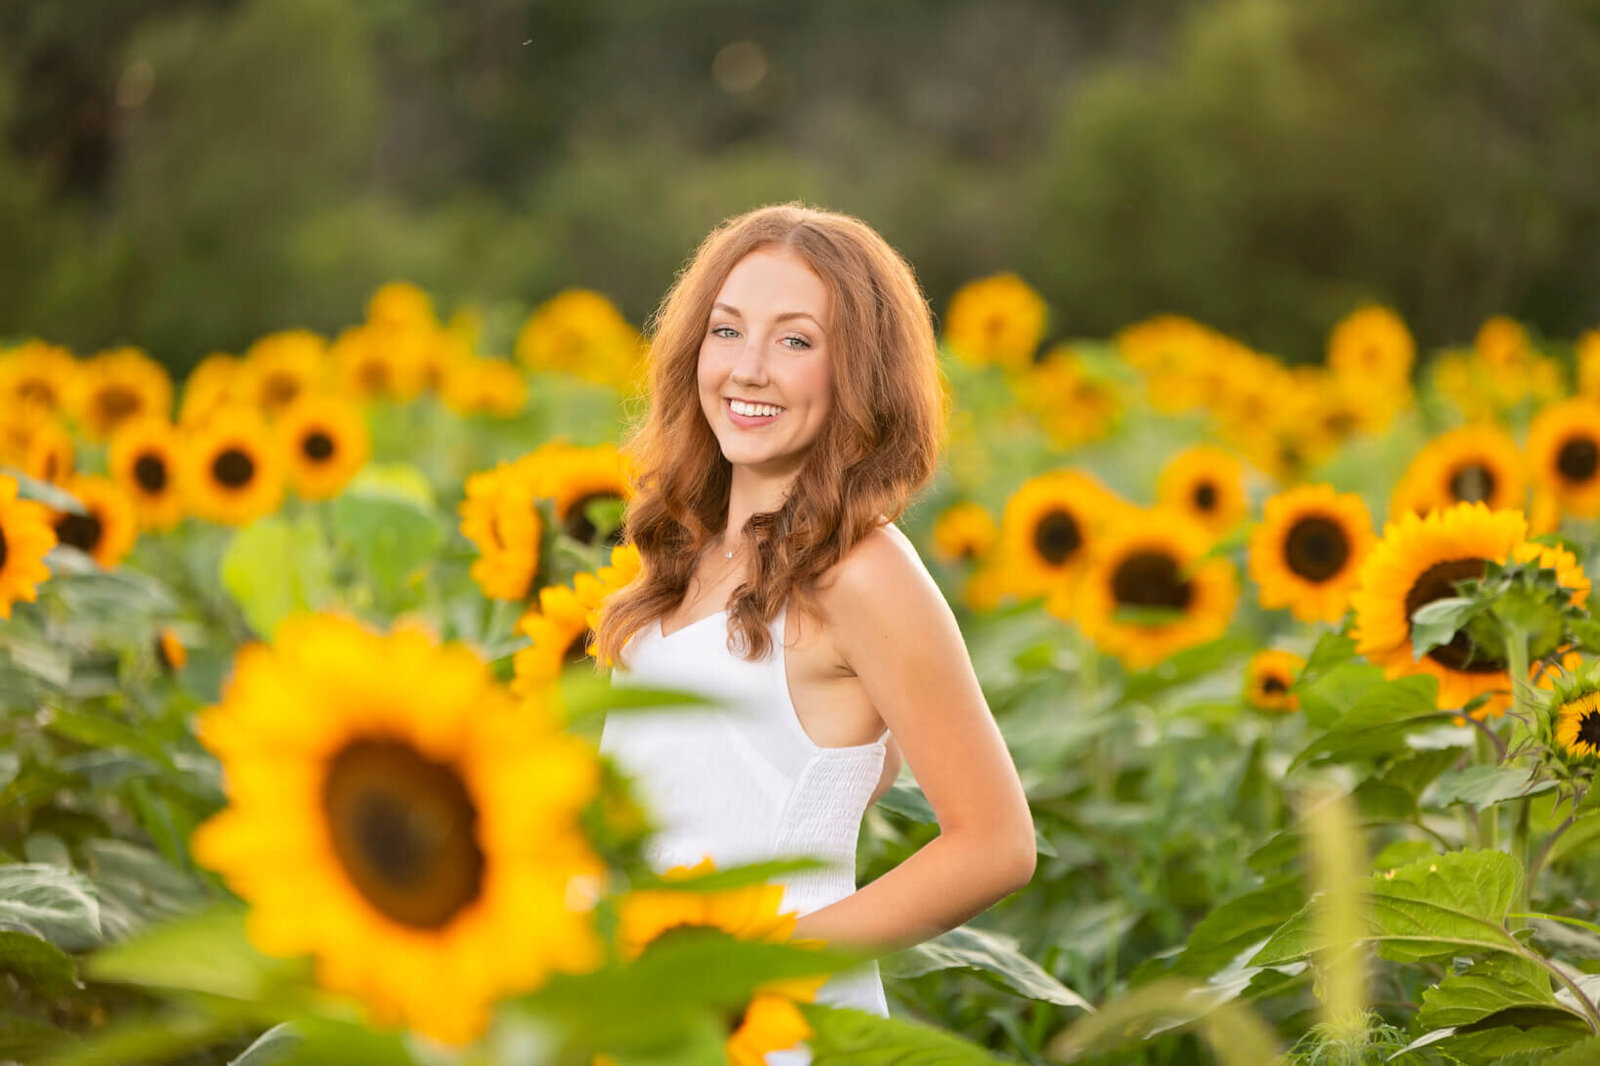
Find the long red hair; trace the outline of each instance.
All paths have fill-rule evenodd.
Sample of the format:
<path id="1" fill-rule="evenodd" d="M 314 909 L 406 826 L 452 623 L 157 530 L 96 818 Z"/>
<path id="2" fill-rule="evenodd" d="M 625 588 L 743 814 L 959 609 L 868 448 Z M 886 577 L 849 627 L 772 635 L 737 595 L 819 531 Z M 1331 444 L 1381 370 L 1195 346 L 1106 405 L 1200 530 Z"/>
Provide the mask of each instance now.
<path id="1" fill-rule="evenodd" d="M 726 523 L 732 470 L 700 408 L 697 378 L 699 355 L 716 295 L 736 263 L 758 248 L 775 246 L 799 255 L 828 287 L 832 308 L 828 339 L 833 383 L 832 408 L 778 511 L 753 514 L 742 529 L 753 571 L 733 593 L 729 606 L 729 647 L 738 636 L 745 659 L 758 659 L 770 652 L 769 624 L 793 593 L 813 611 L 816 581 L 883 520 L 896 518 L 934 472 L 945 434 L 946 397 L 929 306 L 909 264 L 877 233 L 860 219 L 795 203 L 765 206 L 726 220 L 706 237 L 650 318 L 649 409 L 623 446 L 633 473 L 635 491 L 624 517 L 624 538 L 641 552 L 642 570 L 636 581 L 607 599 L 595 637 L 601 660 L 626 665 L 622 648 L 636 631 L 663 618 L 681 603 L 700 552 Z"/>

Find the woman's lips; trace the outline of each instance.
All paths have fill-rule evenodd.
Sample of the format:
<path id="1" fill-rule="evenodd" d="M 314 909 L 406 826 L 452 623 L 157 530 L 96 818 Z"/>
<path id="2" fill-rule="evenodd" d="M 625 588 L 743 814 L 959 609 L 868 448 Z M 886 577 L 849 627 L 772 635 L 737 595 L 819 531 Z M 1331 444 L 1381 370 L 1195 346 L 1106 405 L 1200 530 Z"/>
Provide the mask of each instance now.
<path id="1" fill-rule="evenodd" d="M 744 415 L 733 410 L 731 398 L 724 398 L 724 408 L 727 416 L 732 424 L 740 428 L 758 428 L 772 424 L 782 415 L 783 409 L 774 415 L 756 416 Z"/>

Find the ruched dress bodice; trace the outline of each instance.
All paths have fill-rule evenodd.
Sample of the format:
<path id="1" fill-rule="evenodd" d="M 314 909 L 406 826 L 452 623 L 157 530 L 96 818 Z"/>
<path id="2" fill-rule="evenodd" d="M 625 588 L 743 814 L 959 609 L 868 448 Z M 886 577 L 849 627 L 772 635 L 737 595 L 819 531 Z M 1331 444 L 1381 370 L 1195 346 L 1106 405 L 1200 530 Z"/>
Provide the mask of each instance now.
<path id="1" fill-rule="evenodd" d="M 780 876 L 784 891 L 782 908 L 804 915 L 855 892 L 856 843 L 863 814 L 883 769 L 888 731 L 869 744 L 840 747 L 819 746 L 803 730 L 789 693 L 783 644 L 786 607 L 772 620 L 773 651 L 755 663 L 729 650 L 726 610 L 664 635 L 656 622 L 636 632 L 626 648 L 628 667 L 613 672 L 612 684 L 676 689 L 703 694 L 717 701 L 714 707 L 621 712 L 607 716 L 599 748 L 635 779 L 639 794 L 661 827 L 646 851 L 646 860 L 659 874 L 674 866 L 692 866 L 709 855 L 719 868 L 780 857 L 813 856 L 828 863 L 827 868 Z M 877 964 L 870 962 L 831 977 L 818 993 L 818 1001 L 889 1015 Z M 774 1066 L 809 1062 L 804 1053 L 772 1053 L 767 1061 Z"/>

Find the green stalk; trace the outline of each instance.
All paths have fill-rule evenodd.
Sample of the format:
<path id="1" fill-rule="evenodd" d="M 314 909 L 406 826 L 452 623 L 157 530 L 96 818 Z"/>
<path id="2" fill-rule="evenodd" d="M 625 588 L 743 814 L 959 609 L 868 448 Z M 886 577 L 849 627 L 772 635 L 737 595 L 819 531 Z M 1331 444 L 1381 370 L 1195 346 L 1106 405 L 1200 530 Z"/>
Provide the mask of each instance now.
<path id="1" fill-rule="evenodd" d="M 1499 846 L 1499 827 L 1497 813 L 1493 806 L 1489 805 L 1481 809 L 1478 814 L 1478 841 L 1480 848 L 1488 850 L 1497 850 Z M 1494 746 L 1483 730 L 1476 732 L 1475 741 L 1476 761 L 1477 765 L 1497 765 L 1499 761 Z"/>

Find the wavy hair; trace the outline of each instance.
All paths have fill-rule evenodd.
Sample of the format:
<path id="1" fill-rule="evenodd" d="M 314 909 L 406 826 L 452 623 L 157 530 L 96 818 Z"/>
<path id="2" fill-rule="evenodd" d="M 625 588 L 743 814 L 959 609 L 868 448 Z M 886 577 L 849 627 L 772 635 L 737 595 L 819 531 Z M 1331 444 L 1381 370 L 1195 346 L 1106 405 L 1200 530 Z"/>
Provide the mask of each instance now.
<path id="1" fill-rule="evenodd" d="M 832 297 L 828 341 L 832 375 L 832 407 L 778 510 L 752 514 L 741 531 L 754 567 L 729 602 L 729 647 L 751 661 L 770 652 L 770 622 L 793 594 L 814 614 L 817 581 L 883 520 L 895 520 L 934 472 L 944 439 L 947 402 L 928 302 L 907 262 L 874 230 L 859 219 L 794 202 L 763 207 L 724 221 L 704 239 L 650 318 L 649 407 L 624 444 L 636 487 L 623 519 L 624 540 L 638 547 L 643 565 L 638 579 L 606 600 L 594 640 L 602 660 L 625 665 L 623 647 L 636 631 L 663 618 L 681 603 L 698 557 L 727 522 L 732 469 L 700 407 L 697 366 L 714 299 L 735 264 L 757 248 L 778 247 L 800 256 L 821 279 Z"/>

